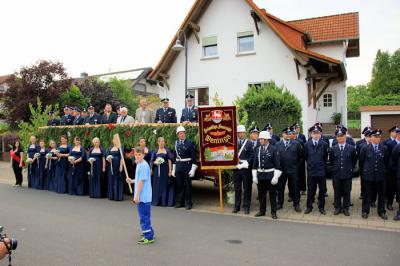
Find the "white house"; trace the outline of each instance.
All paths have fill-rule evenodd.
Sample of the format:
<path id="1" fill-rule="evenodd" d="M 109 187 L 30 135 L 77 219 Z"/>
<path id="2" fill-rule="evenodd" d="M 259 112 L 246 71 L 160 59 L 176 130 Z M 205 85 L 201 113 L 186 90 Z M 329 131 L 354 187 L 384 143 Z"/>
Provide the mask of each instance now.
<path id="1" fill-rule="evenodd" d="M 252 0 L 196 0 L 178 31 L 180 43 L 184 44 L 184 30 L 187 34 L 187 87 L 189 92 L 195 95 L 197 106 L 210 105 L 212 97 L 217 93 L 226 105 L 231 105 L 238 96 L 242 96 L 251 84 L 259 85 L 272 80 L 279 85 L 283 85 L 300 99 L 302 106 L 302 119 L 306 128 L 317 122 L 330 123 L 332 114 L 336 112 L 342 113 L 343 124 L 347 124 L 346 91 L 346 58 L 359 56 L 359 27 L 358 12 L 292 21 L 284 21 L 259 8 Z M 172 49 L 178 39 L 175 35 L 157 66 L 148 76 L 149 80 L 159 80 L 159 87 L 164 86 L 165 90 L 160 92 L 160 97 L 168 96 L 179 114 L 184 107 L 185 85 L 185 51 L 176 51 Z"/>

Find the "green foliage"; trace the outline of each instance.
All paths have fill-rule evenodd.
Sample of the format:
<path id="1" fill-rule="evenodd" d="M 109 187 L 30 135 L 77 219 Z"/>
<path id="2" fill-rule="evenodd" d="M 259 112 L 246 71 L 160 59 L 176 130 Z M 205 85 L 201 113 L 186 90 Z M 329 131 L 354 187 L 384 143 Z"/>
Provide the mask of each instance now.
<path id="1" fill-rule="evenodd" d="M 6 123 L 4 123 L 0 122 L 0 134 L 4 133 L 8 131 L 9 131 L 10 128 L 8 124 Z"/>
<path id="2" fill-rule="evenodd" d="M 70 89 L 68 91 L 61 94 L 59 102 L 60 106 L 68 105 L 71 106 L 76 106 L 82 108 L 86 108 L 90 102 L 89 98 L 84 96 L 81 91 L 79 87 L 75 85 L 72 85 Z"/>
<path id="3" fill-rule="evenodd" d="M 55 106 L 47 105 L 43 110 L 41 99 L 37 98 L 36 108 L 31 102 L 29 105 L 30 116 L 31 118 L 29 122 L 26 122 L 21 120 L 18 124 L 19 131 L 18 134 L 24 147 L 26 147 L 28 144 L 30 136 L 33 135 L 37 136 L 39 133 L 39 127 L 47 126 L 48 118 L 48 112 L 54 111 L 57 116 L 57 111 L 58 107 L 56 104 Z"/>
<path id="4" fill-rule="evenodd" d="M 387 51 L 378 50 L 373 67 L 372 74 L 372 78 L 369 84 L 369 88 L 373 97 L 377 96 L 391 94 L 400 94 L 400 48 L 391 54 Z"/>
<path id="5" fill-rule="evenodd" d="M 128 111 L 130 115 L 134 115 L 136 110 L 138 107 L 138 100 L 135 96 L 131 85 L 129 81 L 115 78 L 112 78 L 108 83 L 108 85 L 116 96 L 116 97 L 122 105 L 128 108 Z"/>
<path id="6" fill-rule="evenodd" d="M 361 127 L 361 120 L 348 120 L 347 123 L 347 127 L 350 128 L 360 129 Z"/>
<path id="7" fill-rule="evenodd" d="M 331 118 L 333 121 L 335 125 L 339 125 L 341 122 L 342 114 L 337 112 L 334 112 L 331 117 Z"/>
<path id="8" fill-rule="evenodd" d="M 137 146 L 140 137 L 144 137 L 146 140 L 149 147 L 153 149 L 157 146 L 157 141 L 158 137 L 164 137 L 166 142 L 166 146 L 173 150 L 174 148 L 176 137 L 176 129 L 178 125 L 175 126 L 171 125 L 144 125 L 138 126 L 116 125 L 110 128 L 109 125 L 99 125 L 95 126 L 54 127 L 40 128 L 38 136 L 48 141 L 52 139 L 59 143 L 61 135 L 66 134 L 71 145 L 72 141 L 75 136 L 80 136 L 82 145 L 86 147 L 91 147 L 91 140 L 95 137 L 99 137 L 103 147 L 107 149 L 112 146 L 112 136 L 118 132 L 119 135 L 123 146 L 133 147 Z M 186 132 L 188 138 L 194 140 L 197 145 L 199 142 L 198 126 L 185 126 Z"/>
<path id="9" fill-rule="evenodd" d="M 213 106 L 218 107 L 220 107 L 224 105 L 223 101 L 222 100 L 221 98 L 220 100 L 218 93 L 216 92 L 214 96 L 215 97 L 212 97 Z"/>
<path id="10" fill-rule="evenodd" d="M 237 99 L 236 104 L 238 107 L 238 120 L 248 127 L 255 123 L 259 127 L 263 128 L 266 123 L 271 122 L 275 128 L 279 129 L 292 124 L 295 122 L 301 123 L 301 105 L 299 100 L 291 93 L 283 87 L 279 87 L 273 82 L 269 82 L 259 88 L 252 86 L 242 97 Z M 247 115 L 247 121 L 243 120 Z"/>

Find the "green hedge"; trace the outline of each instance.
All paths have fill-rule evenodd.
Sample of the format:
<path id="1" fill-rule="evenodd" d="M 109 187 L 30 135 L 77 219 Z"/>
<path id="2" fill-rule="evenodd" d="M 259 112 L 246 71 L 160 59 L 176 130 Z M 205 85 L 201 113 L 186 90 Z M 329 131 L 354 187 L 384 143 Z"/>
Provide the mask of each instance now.
<path id="1" fill-rule="evenodd" d="M 85 147 L 91 146 L 91 142 L 94 137 L 99 137 L 101 142 L 101 146 L 105 148 L 111 147 L 112 143 L 112 136 L 117 133 L 119 133 L 122 144 L 127 147 L 134 147 L 138 145 L 139 138 L 142 137 L 146 139 L 148 147 L 152 149 L 156 147 L 158 137 L 164 137 L 166 142 L 166 146 L 173 150 L 176 138 L 176 128 L 181 124 L 152 124 L 136 126 L 118 125 L 113 125 L 73 126 L 68 126 L 64 127 L 60 126 L 52 127 L 43 127 L 39 129 L 39 134 L 37 137 L 45 139 L 47 142 L 52 139 L 59 143 L 61 135 L 66 134 L 68 137 L 68 141 L 71 145 L 74 137 L 78 135 L 81 139 L 81 144 Z M 194 140 L 197 146 L 199 142 L 198 125 L 185 126 L 187 138 Z"/>

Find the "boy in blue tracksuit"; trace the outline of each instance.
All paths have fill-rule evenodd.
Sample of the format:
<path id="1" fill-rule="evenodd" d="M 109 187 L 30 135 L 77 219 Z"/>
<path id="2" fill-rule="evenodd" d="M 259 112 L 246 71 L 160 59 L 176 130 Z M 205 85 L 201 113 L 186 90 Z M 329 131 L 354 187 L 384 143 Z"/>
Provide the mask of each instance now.
<path id="1" fill-rule="evenodd" d="M 138 214 L 140 222 L 141 232 L 142 230 L 141 239 L 136 243 L 141 244 L 150 244 L 154 242 L 154 233 L 153 229 L 151 225 L 151 206 L 152 198 L 151 177 L 151 173 L 150 168 L 148 164 L 144 159 L 144 149 L 139 147 L 135 149 L 136 171 L 135 176 L 135 180 L 133 180 L 128 177 L 125 179 L 129 183 L 135 183 L 134 196 L 134 200 L 137 205 Z"/>

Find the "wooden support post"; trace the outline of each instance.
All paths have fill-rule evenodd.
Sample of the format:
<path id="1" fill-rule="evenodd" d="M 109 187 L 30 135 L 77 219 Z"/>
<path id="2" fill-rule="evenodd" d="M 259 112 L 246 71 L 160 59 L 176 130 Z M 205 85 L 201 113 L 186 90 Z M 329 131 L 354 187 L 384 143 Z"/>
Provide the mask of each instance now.
<path id="1" fill-rule="evenodd" d="M 220 211 L 223 212 L 224 212 L 223 203 L 223 199 L 222 184 L 222 170 L 220 169 L 218 169 L 219 182 L 219 186 L 220 202 Z"/>

